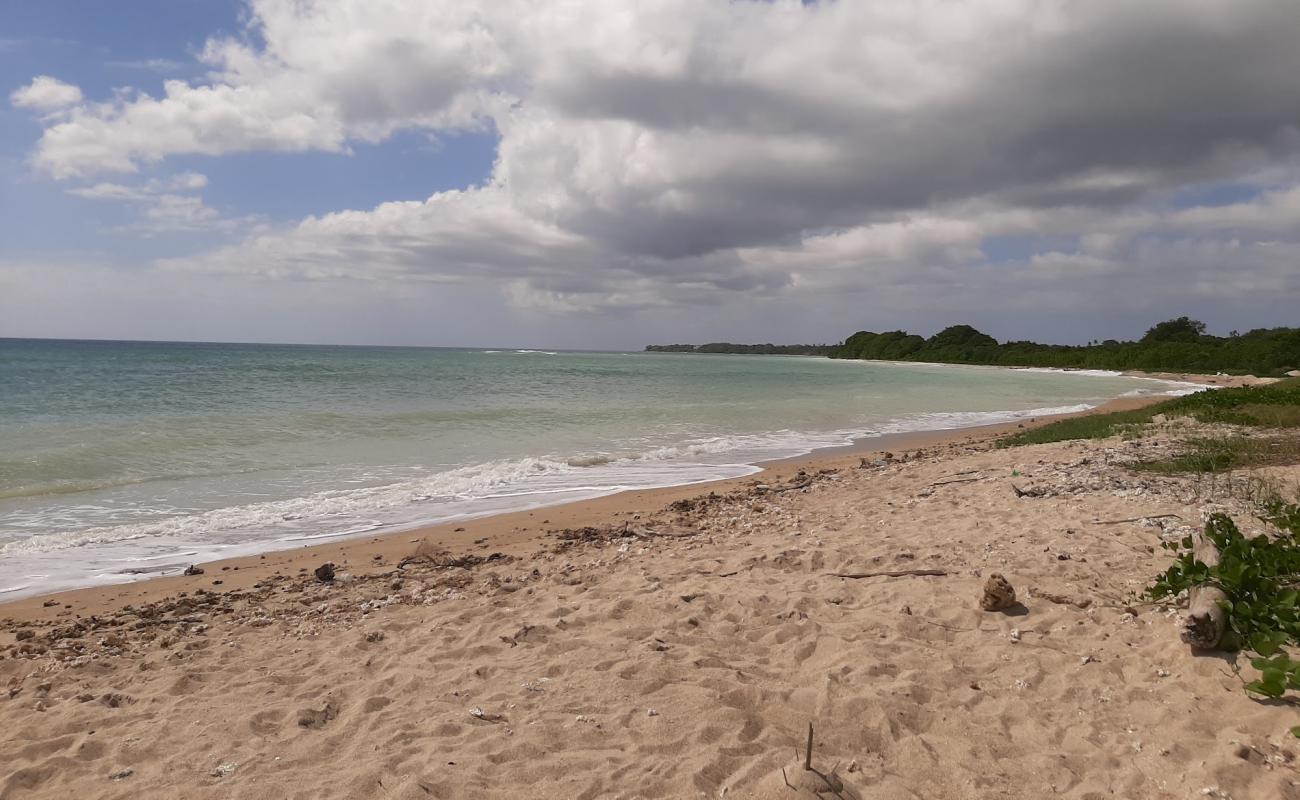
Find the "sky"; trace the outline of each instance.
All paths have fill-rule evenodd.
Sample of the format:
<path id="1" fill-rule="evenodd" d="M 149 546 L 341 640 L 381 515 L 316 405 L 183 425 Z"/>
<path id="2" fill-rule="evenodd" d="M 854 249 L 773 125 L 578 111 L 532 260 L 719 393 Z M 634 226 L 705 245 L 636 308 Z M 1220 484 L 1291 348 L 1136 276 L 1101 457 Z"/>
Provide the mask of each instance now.
<path id="1" fill-rule="evenodd" d="M 0 0 L 0 336 L 628 349 L 669 341 L 835 342 L 860 329 L 929 333 L 964 322 L 998 337 L 1068 343 L 1139 336 L 1156 321 L 1188 314 L 1221 332 L 1300 323 L 1300 16 L 1292 0 L 867 0 L 835 2 L 678 0 L 638 3 L 580 0 L 135 0 L 125 3 Z"/>

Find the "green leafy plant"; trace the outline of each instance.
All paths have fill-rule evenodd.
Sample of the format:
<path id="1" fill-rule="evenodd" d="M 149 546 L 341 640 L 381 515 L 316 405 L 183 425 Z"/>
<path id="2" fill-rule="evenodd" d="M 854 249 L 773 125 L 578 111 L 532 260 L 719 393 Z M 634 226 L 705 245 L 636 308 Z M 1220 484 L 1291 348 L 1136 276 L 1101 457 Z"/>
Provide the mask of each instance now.
<path id="1" fill-rule="evenodd" d="M 1259 678 L 1245 683 L 1246 691 L 1268 698 L 1282 698 L 1291 690 L 1300 690 L 1300 665 L 1287 650 L 1300 646 L 1300 505 L 1271 501 L 1265 505 L 1261 518 L 1275 526 L 1278 534 L 1246 537 L 1227 514 L 1215 514 L 1206 522 L 1205 535 L 1221 552 L 1218 565 L 1208 565 L 1194 556 L 1192 536 L 1162 545 L 1175 553 L 1176 562 L 1145 591 L 1151 599 L 1162 600 L 1198 586 L 1217 586 L 1228 596 L 1223 607 L 1232 644 L 1253 656 L 1250 663 L 1260 673 Z M 1300 737 L 1300 725 L 1291 731 Z"/>

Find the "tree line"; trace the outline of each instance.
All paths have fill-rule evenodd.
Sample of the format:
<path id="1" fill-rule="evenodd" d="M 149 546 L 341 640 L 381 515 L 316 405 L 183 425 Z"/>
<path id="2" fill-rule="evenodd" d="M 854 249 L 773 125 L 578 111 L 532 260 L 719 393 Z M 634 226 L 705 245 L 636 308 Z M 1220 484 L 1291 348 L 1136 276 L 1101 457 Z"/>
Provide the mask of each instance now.
<path id="1" fill-rule="evenodd" d="M 902 331 L 876 332 L 859 331 L 825 353 L 831 358 L 960 363 L 1009 366 L 1189 372 L 1219 372 L 1276 375 L 1300 368 L 1300 328 L 1262 328 L 1221 337 L 1208 334 L 1204 323 L 1184 316 L 1153 325 L 1139 341 L 1104 340 L 1082 345 L 1054 345 L 1023 341 L 1000 342 L 968 325 L 951 325 L 928 339 Z"/>

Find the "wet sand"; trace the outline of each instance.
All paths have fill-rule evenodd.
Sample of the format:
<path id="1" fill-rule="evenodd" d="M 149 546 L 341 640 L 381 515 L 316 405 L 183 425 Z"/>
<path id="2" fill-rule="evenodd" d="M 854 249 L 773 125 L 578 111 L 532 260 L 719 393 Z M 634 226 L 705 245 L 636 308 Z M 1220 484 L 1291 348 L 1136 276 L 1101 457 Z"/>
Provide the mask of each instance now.
<path id="1" fill-rule="evenodd" d="M 196 564 L 203 571 L 203 579 L 175 574 L 143 578 L 134 582 L 63 591 L 0 602 L 0 617 L 22 620 L 49 620 L 68 615 L 96 615 L 124 604 L 150 601 L 198 586 L 214 591 L 243 590 L 271 576 L 300 574 L 328 561 L 360 575 L 377 569 L 375 555 L 382 555 L 384 564 L 403 557 L 420 541 L 457 553 L 476 553 L 488 549 L 517 556 L 531 551 L 549 530 L 614 524 L 705 491 L 724 492 L 759 480 L 780 481 L 802 469 L 840 468 L 888 452 L 904 452 L 940 444 L 973 441 L 1074 416 L 1137 408 L 1167 399 L 1157 396 L 1118 398 L 1090 411 L 975 427 L 912 432 L 865 438 L 845 447 L 824 448 L 807 455 L 761 463 L 764 471 L 758 475 L 687 485 L 624 492 L 527 511 L 513 512 L 405 529 L 372 536 L 341 539 L 332 542 Z"/>

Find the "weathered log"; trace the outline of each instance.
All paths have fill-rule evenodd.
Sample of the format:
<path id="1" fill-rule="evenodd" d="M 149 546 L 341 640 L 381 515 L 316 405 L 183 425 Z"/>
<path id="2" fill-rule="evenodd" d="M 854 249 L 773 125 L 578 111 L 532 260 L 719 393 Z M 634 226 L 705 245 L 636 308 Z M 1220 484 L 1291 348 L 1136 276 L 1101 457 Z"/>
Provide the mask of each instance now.
<path id="1" fill-rule="evenodd" d="M 1229 600 L 1223 590 L 1213 585 L 1193 586 L 1189 591 L 1189 605 L 1181 633 L 1181 640 L 1194 648 L 1218 649 L 1226 631 L 1226 614 L 1223 605 Z M 1193 540 L 1193 554 L 1195 559 L 1212 567 L 1218 565 L 1220 558 L 1219 550 L 1209 538 L 1202 533 L 1198 533 Z"/>
<path id="2" fill-rule="evenodd" d="M 812 479 L 801 483 L 796 484 L 783 487 L 771 488 L 764 490 L 771 493 L 780 493 L 799 490 L 811 486 L 813 483 Z"/>

